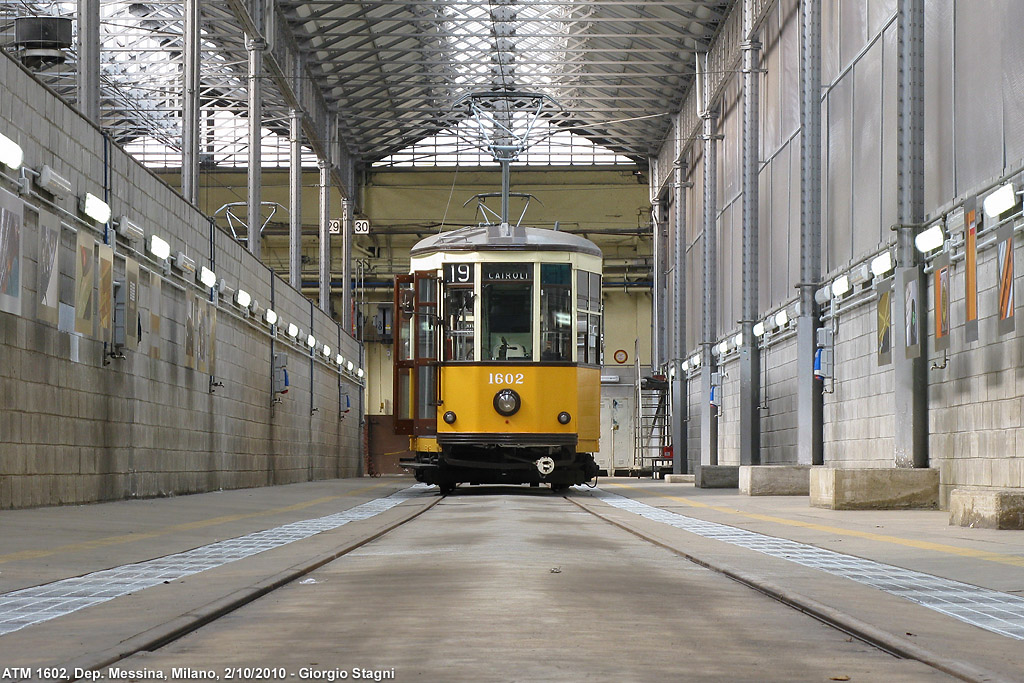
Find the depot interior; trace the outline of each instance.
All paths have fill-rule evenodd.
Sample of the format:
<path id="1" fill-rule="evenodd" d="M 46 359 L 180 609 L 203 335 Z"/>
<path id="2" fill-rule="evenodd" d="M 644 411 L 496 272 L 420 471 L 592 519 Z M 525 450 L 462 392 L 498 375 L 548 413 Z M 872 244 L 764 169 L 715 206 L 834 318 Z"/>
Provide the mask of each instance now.
<path id="1" fill-rule="evenodd" d="M 901 0 L 825 3 L 778 0 L 623 2 L 398 2 L 273 0 L 230 3 L 4 0 L 0 28 L 0 211 L 1 395 L 0 508 L 79 503 L 397 471 L 406 442 L 390 433 L 393 278 L 408 271 L 410 247 L 424 237 L 484 220 L 474 196 L 501 188 L 501 172 L 480 141 L 464 96 L 487 91 L 534 93 L 545 100 L 537 117 L 514 116 L 531 143 L 511 167 L 512 215 L 524 224 L 584 235 L 604 253 L 601 467 L 608 473 L 696 475 L 696 484 L 807 496 L 815 505 L 993 510 L 985 523 L 1024 503 L 1024 345 L 1014 319 L 1024 159 L 1024 54 L 1014 49 L 1024 17 L 1021 3 Z M 287 367 L 287 392 L 274 377 Z"/>

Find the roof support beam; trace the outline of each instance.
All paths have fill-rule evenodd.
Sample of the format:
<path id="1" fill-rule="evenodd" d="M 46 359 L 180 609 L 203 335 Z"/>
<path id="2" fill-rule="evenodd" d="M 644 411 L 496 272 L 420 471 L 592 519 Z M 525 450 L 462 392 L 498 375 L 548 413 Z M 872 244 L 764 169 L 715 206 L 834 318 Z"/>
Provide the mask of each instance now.
<path id="1" fill-rule="evenodd" d="M 302 64 L 301 54 L 287 26 L 287 22 L 274 20 L 272 24 L 264 66 L 270 74 L 271 79 L 289 107 L 303 111 L 303 128 L 310 146 L 318 157 L 332 160 L 332 173 L 344 196 L 354 196 L 354 188 L 345 180 L 352 175 L 346 169 L 352 162 L 345 144 L 341 141 L 338 154 L 331 154 L 330 141 L 334 139 L 333 128 L 337 125 L 336 116 L 329 109 L 317 81 L 305 67 L 295 68 L 296 61 Z M 263 35 L 247 8 L 246 0 L 226 0 L 227 5 L 247 35 L 256 36 Z M 266 0 L 275 16 L 277 12 L 275 0 Z"/>

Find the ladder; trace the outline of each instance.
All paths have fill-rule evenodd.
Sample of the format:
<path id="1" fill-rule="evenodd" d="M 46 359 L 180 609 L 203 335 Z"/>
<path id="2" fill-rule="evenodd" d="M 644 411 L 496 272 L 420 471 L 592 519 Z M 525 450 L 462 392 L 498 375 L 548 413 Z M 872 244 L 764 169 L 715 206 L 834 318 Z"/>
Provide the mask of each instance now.
<path id="1" fill-rule="evenodd" d="M 639 360 L 635 355 L 634 413 L 634 456 L 633 471 L 638 477 L 648 470 L 653 478 L 659 478 L 664 469 L 671 471 L 672 464 L 671 449 L 671 403 L 669 399 L 669 383 L 664 376 L 653 374 L 648 377 L 642 376 Z"/>

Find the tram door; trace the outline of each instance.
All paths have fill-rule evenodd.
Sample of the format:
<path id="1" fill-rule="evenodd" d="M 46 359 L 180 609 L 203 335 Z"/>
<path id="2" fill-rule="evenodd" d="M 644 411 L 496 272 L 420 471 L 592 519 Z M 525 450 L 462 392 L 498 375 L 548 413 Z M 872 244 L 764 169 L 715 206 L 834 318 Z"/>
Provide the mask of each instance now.
<path id="1" fill-rule="evenodd" d="M 436 411 L 438 403 L 438 334 L 439 330 L 438 279 L 433 272 L 418 271 L 413 275 L 400 275 L 396 277 L 395 296 L 395 344 L 394 401 L 395 433 L 417 436 L 431 436 L 436 434 Z"/>

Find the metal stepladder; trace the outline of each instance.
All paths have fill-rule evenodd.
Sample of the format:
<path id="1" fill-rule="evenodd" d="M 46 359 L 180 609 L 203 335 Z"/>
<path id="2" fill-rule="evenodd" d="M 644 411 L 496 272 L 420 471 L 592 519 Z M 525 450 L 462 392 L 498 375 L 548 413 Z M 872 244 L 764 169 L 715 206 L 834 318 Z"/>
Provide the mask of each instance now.
<path id="1" fill-rule="evenodd" d="M 654 373 L 649 377 L 642 377 L 638 354 L 635 354 L 634 417 L 634 458 L 633 469 L 638 478 L 646 471 L 650 471 L 652 478 L 660 478 L 663 472 L 672 470 L 671 429 L 671 403 L 669 399 L 669 383 L 665 377 Z"/>

